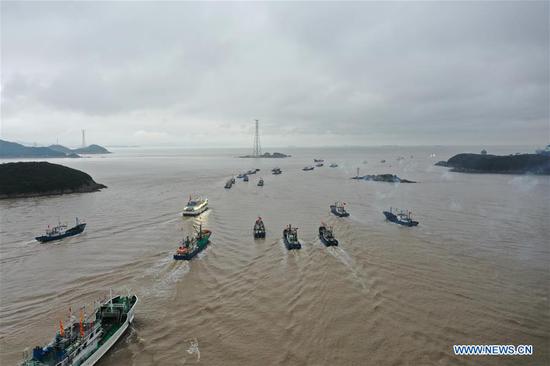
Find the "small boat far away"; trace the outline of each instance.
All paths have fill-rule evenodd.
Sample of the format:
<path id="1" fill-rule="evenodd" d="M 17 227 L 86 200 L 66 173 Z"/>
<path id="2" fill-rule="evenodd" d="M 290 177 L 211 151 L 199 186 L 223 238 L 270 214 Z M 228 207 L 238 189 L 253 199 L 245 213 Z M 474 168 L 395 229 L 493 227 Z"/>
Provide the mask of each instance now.
<path id="1" fill-rule="evenodd" d="M 297 249 L 301 249 L 301 245 L 298 239 L 297 228 L 293 226 L 292 228 L 290 224 L 284 229 L 283 233 L 283 237 L 285 245 L 287 249 L 288 250 Z"/>
<path id="2" fill-rule="evenodd" d="M 318 163 L 314 166 L 318 167 L 322 167 L 325 165 L 322 163 Z"/>
<path id="3" fill-rule="evenodd" d="M 272 169 L 272 174 L 274 175 L 278 175 L 282 173 L 282 170 L 279 168 L 277 167 Z"/>
<path id="4" fill-rule="evenodd" d="M 316 163 L 323 163 L 324 161 L 324 159 L 314 159 L 312 160 Z"/>
<path id="5" fill-rule="evenodd" d="M 314 167 L 312 166 L 305 166 L 305 167 L 301 169 L 304 171 L 309 171 L 314 170 Z"/>
<path id="6" fill-rule="evenodd" d="M 78 218 L 76 218 L 76 223 L 74 227 L 67 229 L 67 225 L 65 224 L 58 223 L 58 225 L 50 229 L 50 227 L 46 230 L 46 234 L 42 236 L 35 237 L 36 240 L 42 243 L 62 239 L 66 237 L 74 236 L 79 234 L 83 232 L 86 226 L 86 223 L 80 222 Z"/>
<path id="7" fill-rule="evenodd" d="M 234 178 L 230 178 L 232 179 L 229 179 L 226 183 L 224 187 L 227 189 L 233 188 L 232 187 L 232 186 L 234 183 Z"/>
<path id="8" fill-rule="evenodd" d="M 259 186 L 264 186 L 264 182 L 263 178 L 260 178 L 257 184 Z"/>
<path id="9" fill-rule="evenodd" d="M 328 166 L 332 168 L 338 167 L 338 164 L 334 163 L 333 163 Z"/>
<path id="10" fill-rule="evenodd" d="M 253 229 L 253 234 L 255 239 L 264 238 L 265 238 L 266 234 L 265 226 L 260 216 L 258 218 L 255 222 Z"/>
<path id="11" fill-rule="evenodd" d="M 47 345 L 43 347 L 38 346 L 33 349 L 32 356 L 23 361 L 22 366 L 74 366 L 78 365 L 91 366 L 98 362 L 107 351 L 120 339 L 134 319 L 135 306 L 139 298 L 135 295 L 109 297 L 111 298 L 104 302 L 89 316 L 85 316 L 81 309 L 79 323 L 74 316 L 70 316 L 68 325 L 64 326 L 62 321 L 59 322 L 59 330 L 52 341 Z"/>
<path id="12" fill-rule="evenodd" d="M 325 223 L 321 223 L 321 225 L 319 228 L 319 237 L 321 241 L 326 246 L 338 246 L 338 242 L 333 235 L 333 231 L 332 227 L 327 226 Z"/>
<path id="13" fill-rule="evenodd" d="M 208 209 L 208 199 L 199 196 L 193 197 L 190 194 L 187 204 L 184 208 L 183 213 L 182 211 L 182 216 L 197 216 L 199 215 Z"/>
<path id="14" fill-rule="evenodd" d="M 416 226 L 420 223 L 417 221 L 412 220 L 410 211 L 405 212 L 401 211 L 394 214 L 392 209 L 391 206 L 389 211 L 383 211 L 383 213 L 387 220 L 404 226 L 410 226 L 408 227 Z"/>
<path id="15" fill-rule="evenodd" d="M 248 182 L 249 180 L 248 174 L 247 176 L 246 174 L 243 178 L 244 183 L 245 182 Z"/>
<path id="16" fill-rule="evenodd" d="M 173 256 L 174 260 L 190 260 L 207 247 L 211 235 L 211 231 L 206 229 L 202 229 L 202 225 L 200 225 L 196 235 L 192 239 L 188 236 L 183 240 Z"/>
<path id="17" fill-rule="evenodd" d="M 346 217 L 350 215 L 347 211 L 346 211 L 344 206 L 347 205 L 343 202 L 336 201 L 333 205 L 330 205 L 330 211 L 335 215 L 341 217 Z"/>

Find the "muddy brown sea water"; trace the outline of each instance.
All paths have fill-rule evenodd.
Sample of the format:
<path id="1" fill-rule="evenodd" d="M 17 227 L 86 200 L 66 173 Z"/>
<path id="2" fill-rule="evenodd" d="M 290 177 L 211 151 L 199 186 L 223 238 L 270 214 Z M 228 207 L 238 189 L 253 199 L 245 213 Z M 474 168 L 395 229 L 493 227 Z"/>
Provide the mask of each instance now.
<path id="1" fill-rule="evenodd" d="M 464 151 L 478 152 L 481 148 L 406 147 L 334 149 L 287 149 L 294 157 L 282 160 L 235 159 L 244 150 L 114 149 L 114 155 L 53 161 L 85 171 L 110 188 L 99 192 L 1 201 L 0 364 L 17 364 L 25 350 L 49 341 L 70 307 L 89 306 L 110 292 L 134 292 L 140 297 L 134 324 L 98 365 L 550 365 L 549 247 L 550 177 L 453 173 L 433 163 Z M 179 239 L 200 223 L 213 231 L 211 245 L 192 262 L 175 262 L 171 257 Z M 534 356 L 454 356 L 452 344 L 533 344 Z M 73 220 L 76 215 L 89 223 L 83 235 L 48 244 L 39 244 L 32 239 L 51 223 Z M 408 229 L 385 221 L 381 211 L 391 206 L 411 209 L 420 226 Z M 198 218 L 183 218 L 179 215 L 190 192 L 208 196 L 211 208 Z M 395 173 L 418 184 L 395 184 L 350 180 L 359 166 L 362 174 Z M 282 229 L 289 223 L 298 227 L 303 250 L 287 252 L 281 239 Z M 332 225 L 340 246 L 327 248 L 320 243 L 316 232 L 322 220 Z M 230 176 L 254 167 L 262 170 L 247 183 L 238 180 L 231 190 L 222 188 Z M 252 240 L 252 226 L 257 215 L 263 217 L 267 230 L 266 240 Z M 328 206 L 336 200 L 346 201 L 350 218 L 331 217 Z M 300 170 L 315 158 L 326 158 L 325 166 L 309 172 Z M 514 153 L 518 148 L 501 147 L 492 153 Z M 284 173 L 274 177 L 269 169 L 279 165 Z M 265 180 L 265 187 L 255 185 L 260 176 Z M 334 161 L 339 168 L 327 167 Z"/>

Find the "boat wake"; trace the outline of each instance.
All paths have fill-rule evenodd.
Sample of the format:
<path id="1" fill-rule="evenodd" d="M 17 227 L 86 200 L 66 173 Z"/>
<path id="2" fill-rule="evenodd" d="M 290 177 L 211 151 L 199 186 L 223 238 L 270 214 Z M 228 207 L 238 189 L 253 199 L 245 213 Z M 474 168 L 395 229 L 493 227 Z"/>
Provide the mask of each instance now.
<path id="1" fill-rule="evenodd" d="M 359 272 L 355 263 L 355 262 L 344 249 L 340 247 L 336 247 L 332 246 L 327 248 L 328 253 L 329 253 L 335 258 L 339 261 L 348 269 L 355 281 L 357 283 L 361 286 L 364 291 L 368 293 L 370 291 L 368 285 Z"/>

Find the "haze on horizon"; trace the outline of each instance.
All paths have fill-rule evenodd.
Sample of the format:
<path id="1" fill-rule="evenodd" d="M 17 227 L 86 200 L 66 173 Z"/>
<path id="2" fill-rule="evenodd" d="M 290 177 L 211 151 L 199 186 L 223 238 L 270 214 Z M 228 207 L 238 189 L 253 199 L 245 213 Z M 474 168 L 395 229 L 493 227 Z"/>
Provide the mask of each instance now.
<path id="1" fill-rule="evenodd" d="M 260 119 L 262 146 L 377 145 L 546 145 L 550 139 L 550 2 L 397 2 L 309 3 L 67 2 L 1 2 L 1 139 L 46 144 L 80 145 L 80 129 L 86 129 L 88 142 L 106 145 L 217 147 L 251 147 L 253 119 Z"/>

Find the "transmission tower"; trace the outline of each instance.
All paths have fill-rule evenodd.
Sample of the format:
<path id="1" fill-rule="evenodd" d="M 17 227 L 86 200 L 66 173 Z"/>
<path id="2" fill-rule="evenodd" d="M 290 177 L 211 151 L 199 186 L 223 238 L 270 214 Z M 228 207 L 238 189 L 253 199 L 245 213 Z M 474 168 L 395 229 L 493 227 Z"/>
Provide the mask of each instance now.
<path id="1" fill-rule="evenodd" d="M 86 147 L 85 133 L 85 129 L 82 129 L 82 146 L 83 148 Z"/>
<path id="2" fill-rule="evenodd" d="M 260 156 L 261 154 L 261 150 L 259 132 L 259 122 L 256 118 L 255 123 L 255 132 L 254 136 L 253 155 L 256 156 Z"/>

